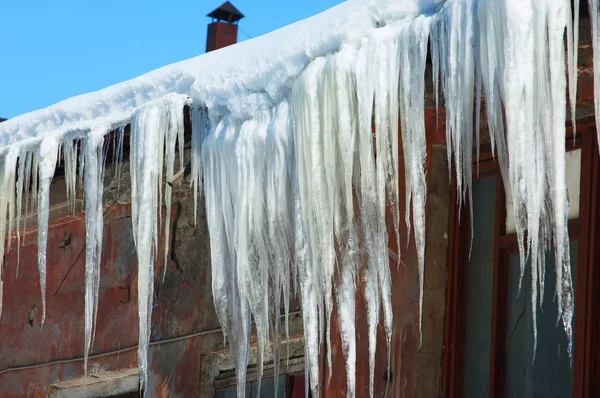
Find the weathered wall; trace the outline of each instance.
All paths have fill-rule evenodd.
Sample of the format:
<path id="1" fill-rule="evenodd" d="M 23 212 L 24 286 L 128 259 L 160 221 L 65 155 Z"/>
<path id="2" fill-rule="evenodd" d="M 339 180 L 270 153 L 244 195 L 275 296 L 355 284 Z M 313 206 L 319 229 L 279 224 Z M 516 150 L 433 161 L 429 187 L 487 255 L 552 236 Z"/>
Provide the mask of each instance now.
<path id="1" fill-rule="evenodd" d="M 65 216 L 63 184 L 56 180 L 52 191 L 53 207 L 48 237 L 47 316 L 45 326 L 40 330 L 41 306 L 37 265 L 37 230 L 32 226 L 22 238 L 22 247 L 16 251 L 16 239 L 6 256 L 4 274 L 4 307 L 0 322 L 0 397 L 46 396 L 47 385 L 55 382 L 83 376 L 84 272 L 85 219 L 82 213 Z M 200 386 L 200 353 L 222 348 L 223 340 L 211 299 L 209 243 L 203 204 L 199 203 L 198 223 L 194 226 L 193 201 L 188 185 L 184 184 L 176 189 L 172 215 L 172 249 L 164 282 L 157 282 L 152 325 L 152 341 L 156 342 L 150 348 L 150 389 L 155 397 L 170 392 L 170 396 L 190 396 L 186 392 L 198 393 Z M 106 209 L 101 272 L 100 300 L 95 337 L 89 367 L 91 373 L 135 367 L 138 326 L 137 315 L 137 264 L 131 229 L 130 209 L 127 184 L 123 183 L 119 200 L 115 203 L 116 185 L 113 181 L 105 192 Z M 163 256 L 159 254 L 156 263 L 156 277 L 162 270 Z M 162 253 L 164 240 L 161 234 L 158 253 Z M 114 170 L 108 169 L 106 181 L 110 181 Z M 126 163 L 123 181 L 128 181 Z M 19 274 L 17 279 L 17 258 Z"/>
<path id="2" fill-rule="evenodd" d="M 85 220 L 78 200 L 74 216 L 65 204 L 64 183 L 58 178 L 53 184 L 51 221 L 48 240 L 47 320 L 43 329 L 39 328 L 41 307 L 37 266 L 37 236 L 35 227 L 30 227 L 22 240 L 22 247 L 17 252 L 14 243 L 5 260 L 5 300 L 0 329 L 0 397 L 28 396 L 43 397 L 50 383 L 83 377 L 84 253 L 80 256 L 85 244 Z M 149 351 L 149 386 L 152 396 L 210 396 L 214 393 L 215 378 L 231 373 L 232 366 L 213 307 L 211 286 L 209 240 L 202 198 L 199 199 L 197 221 L 195 226 L 193 194 L 185 181 L 173 191 L 171 247 L 166 278 L 161 282 L 163 235 L 156 262 L 155 304 L 152 320 L 152 344 Z M 414 238 L 407 242 L 408 231 L 402 226 L 402 263 L 398 267 L 392 258 L 393 307 L 395 319 L 390 369 L 387 365 L 387 353 L 383 329 L 379 327 L 375 388 L 376 396 L 435 396 L 439 394 L 445 299 L 445 273 L 449 200 L 445 149 L 434 147 L 429 150 L 429 191 L 423 337 L 419 350 L 418 307 L 418 276 Z M 117 190 L 114 166 L 107 167 L 104 201 L 106 210 L 98 324 L 89 367 L 91 374 L 136 367 L 137 321 L 137 263 L 131 231 L 128 164 L 124 162 L 122 182 Z M 357 309 L 357 396 L 368 395 L 368 345 L 365 304 L 359 279 Z M 332 331 L 334 373 L 329 384 L 322 382 L 324 397 L 345 396 L 346 384 L 343 357 L 335 313 Z M 302 323 L 298 302 L 292 304 L 291 336 L 295 361 L 289 370 L 295 372 L 303 367 L 295 360 L 302 355 Z M 390 249 L 396 254 L 395 239 L 390 238 Z M 16 280 L 17 258 L 19 258 L 19 276 Z M 327 379 L 323 355 L 323 379 Z"/>
<path id="3" fill-rule="evenodd" d="M 446 147 L 434 146 L 430 152 L 431 164 L 429 173 L 428 196 L 427 240 L 425 265 L 422 337 L 422 343 L 417 362 L 417 379 L 415 397 L 436 397 L 441 395 L 442 377 L 442 364 L 446 297 L 446 293 L 449 225 L 450 197 Z"/>
<path id="4" fill-rule="evenodd" d="M 3 314 L 0 318 L 0 397 L 45 397 L 48 385 L 60 381 L 83 377 L 84 292 L 85 240 L 85 218 L 81 210 L 81 197 L 77 199 L 74 212 L 66 201 L 64 179 L 56 178 L 51 189 L 51 209 L 47 257 L 47 314 L 45 326 L 40 330 L 41 304 L 37 263 L 37 233 L 34 215 L 27 220 L 29 227 L 17 251 L 16 236 L 6 256 L 4 274 L 5 285 Z M 164 235 L 160 233 L 158 253 L 155 263 L 155 292 L 151 341 L 149 352 L 149 389 L 152 396 L 186 397 L 212 395 L 215 376 L 233 370 L 212 301 L 209 241 L 203 199 L 200 195 L 195 223 L 193 194 L 188 183 L 184 182 L 174 188 L 171 224 L 171 250 L 168 257 L 166 278 L 162 282 Z M 137 316 L 137 264 L 131 226 L 131 212 L 128 162 L 124 162 L 121 183 L 115 178 L 117 170 L 112 164 L 107 165 L 104 196 L 105 210 L 100 294 L 96 334 L 90 354 L 89 374 L 98 374 L 137 366 L 138 321 Z M 293 354 L 297 357 L 302 350 L 302 324 L 297 301 L 291 301 L 290 336 L 295 342 Z M 17 279 L 17 258 L 19 274 Z"/>

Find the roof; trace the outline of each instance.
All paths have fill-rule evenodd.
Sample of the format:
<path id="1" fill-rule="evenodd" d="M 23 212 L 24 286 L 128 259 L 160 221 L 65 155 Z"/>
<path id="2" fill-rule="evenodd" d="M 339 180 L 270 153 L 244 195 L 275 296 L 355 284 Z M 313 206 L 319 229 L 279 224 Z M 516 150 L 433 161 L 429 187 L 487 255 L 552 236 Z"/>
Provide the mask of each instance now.
<path id="1" fill-rule="evenodd" d="M 259 37 L 193 58 L 163 67 L 128 81 L 123 82 L 98 91 L 70 98 L 49 107 L 12 118 L 0 124 L 0 155 L 15 143 L 33 147 L 39 145 L 43 137 L 50 135 L 60 137 L 66 134 L 83 133 L 91 130 L 108 132 L 129 123 L 136 111 L 152 101 L 162 101 L 173 95 L 187 96 L 195 103 L 204 104 L 214 117 L 228 116 L 238 120 L 245 120 L 252 117 L 258 108 L 270 108 L 281 101 L 302 71 L 314 60 L 338 52 L 342 46 L 351 43 L 357 44 L 380 25 L 389 25 L 419 14 L 421 5 L 415 0 L 400 2 L 385 0 L 349 0 L 322 13 Z"/>
<path id="2" fill-rule="evenodd" d="M 239 10 L 228 1 L 227 1 L 219 7 L 207 15 L 207 16 L 218 20 L 227 21 L 230 23 L 236 22 L 245 17 Z"/>

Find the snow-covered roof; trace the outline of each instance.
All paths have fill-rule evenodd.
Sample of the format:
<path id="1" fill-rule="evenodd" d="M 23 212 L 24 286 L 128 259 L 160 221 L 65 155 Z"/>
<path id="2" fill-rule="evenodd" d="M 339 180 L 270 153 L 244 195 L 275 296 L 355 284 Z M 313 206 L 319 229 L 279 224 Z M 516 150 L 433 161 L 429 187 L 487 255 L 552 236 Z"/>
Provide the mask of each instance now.
<path id="1" fill-rule="evenodd" d="M 426 9 L 431 9 L 442 0 L 410 0 L 404 1 L 350 0 L 318 15 L 285 27 L 260 37 L 164 67 L 130 80 L 99 91 L 73 97 L 46 108 L 16 117 L 0 125 L 0 152 L 7 146 L 20 142 L 36 141 L 47 134 L 94 130 L 110 130 L 129 122 L 138 107 L 173 94 L 187 95 L 205 104 L 211 109 L 230 113 L 234 118 L 246 119 L 260 106 L 271 106 L 279 102 L 305 67 L 315 58 L 328 55 L 340 49 L 343 43 L 355 42 L 375 28 L 397 20 L 399 16 L 416 15 Z"/>

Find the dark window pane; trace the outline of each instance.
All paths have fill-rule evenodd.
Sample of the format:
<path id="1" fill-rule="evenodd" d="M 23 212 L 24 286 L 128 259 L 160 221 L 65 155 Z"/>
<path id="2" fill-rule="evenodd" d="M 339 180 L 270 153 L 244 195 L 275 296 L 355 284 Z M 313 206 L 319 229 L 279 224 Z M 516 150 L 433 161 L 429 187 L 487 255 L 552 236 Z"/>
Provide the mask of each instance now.
<path id="1" fill-rule="evenodd" d="M 277 395 L 275 395 L 275 379 L 272 377 L 263 379 L 261 385 L 260 397 L 267 397 L 271 398 L 273 397 L 282 398 L 286 397 L 286 375 L 282 375 L 278 377 Z M 251 397 L 256 398 L 258 397 L 256 389 L 257 389 L 257 382 L 251 382 Z"/>
<path id="2" fill-rule="evenodd" d="M 216 392 L 216 398 L 237 398 L 237 388 L 235 385 L 230 387 L 218 389 Z M 246 397 L 251 397 L 250 393 L 251 389 L 251 383 L 247 383 L 246 386 Z"/>
<path id="3" fill-rule="evenodd" d="M 465 397 L 488 397 L 489 383 L 490 361 L 491 320 L 493 275 L 494 241 L 496 197 L 496 177 L 473 181 L 473 236 L 472 249 L 467 276 L 467 295 L 464 374 L 463 391 Z"/>
<path id="4" fill-rule="evenodd" d="M 554 269 L 554 253 L 546 253 L 546 272 L 543 307 L 537 309 L 537 328 L 538 340 L 535 361 L 533 357 L 534 350 L 531 299 L 531 277 L 529 264 L 527 264 L 520 294 L 518 296 L 518 285 L 520 273 L 518 255 L 510 255 L 508 265 L 508 291 L 506 353 L 506 365 L 505 370 L 506 380 L 505 389 L 507 397 L 568 397 L 572 395 L 573 373 L 567 351 L 567 341 L 562 322 L 557 323 L 558 312 L 555 298 L 556 276 Z M 572 273 L 572 280 L 576 281 L 577 241 L 572 241 L 570 246 Z"/>
<path id="5" fill-rule="evenodd" d="M 282 398 L 286 398 L 286 375 L 282 375 L 277 379 L 279 380 L 277 388 L 277 395 L 275 395 L 275 383 L 273 377 L 263 379 L 261 385 L 260 398 L 265 397 L 274 398 L 272 397 Z M 236 386 L 232 386 L 226 388 L 218 389 L 216 393 L 216 398 L 237 398 L 237 393 Z M 246 383 L 246 397 L 251 398 L 257 398 L 257 381 Z"/>

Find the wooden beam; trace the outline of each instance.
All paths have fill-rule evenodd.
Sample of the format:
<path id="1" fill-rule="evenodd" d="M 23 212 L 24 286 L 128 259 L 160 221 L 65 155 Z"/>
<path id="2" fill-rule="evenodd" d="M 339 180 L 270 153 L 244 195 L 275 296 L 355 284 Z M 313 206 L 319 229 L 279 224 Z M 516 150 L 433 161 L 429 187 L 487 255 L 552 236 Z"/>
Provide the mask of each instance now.
<path id="1" fill-rule="evenodd" d="M 99 375 L 90 376 L 51 384 L 48 389 L 50 398 L 79 398 L 83 397 L 90 398 L 100 398 L 135 392 L 139 392 L 139 375 L 137 367 L 114 372 L 109 372 Z"/>

